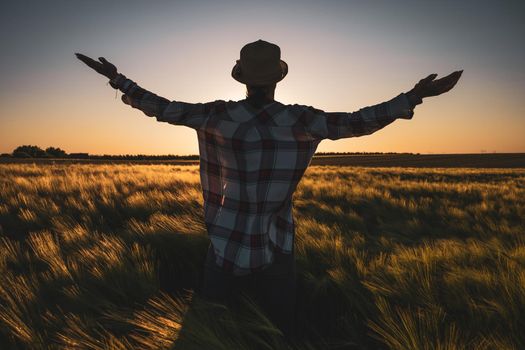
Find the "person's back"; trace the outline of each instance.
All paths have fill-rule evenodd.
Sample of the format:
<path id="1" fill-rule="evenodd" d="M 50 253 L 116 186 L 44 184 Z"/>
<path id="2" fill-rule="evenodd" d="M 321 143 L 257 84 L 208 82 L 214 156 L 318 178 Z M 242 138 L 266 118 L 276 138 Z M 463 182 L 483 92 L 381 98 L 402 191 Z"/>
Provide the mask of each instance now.
<path id="1" fill-rule="evenodd" d="M 305 107 L 284 105 L 274 101 L 257 109 L 245 100 L 235 102 L 215 102 L 213 108 L 216 112 L 212 114 L 197 132 L 199 141 L 200 167 L 205 206 L 205 220 L 210 238 L 213 244 L 217 264 L 227 271 L 232 271 L 237 275 L 247 274 L 265 267 L 272 262 L 274 249 L 287 253 L 291 253 L 293 242 L 294 224 L 292 216 L 292 196 L 320 141 L 310 136 L 300 119 L 306 111 Z"/>
<path id="2" fill-rule="evenodd" d="M 76 56 L 89 66 L 110 79 L 110 85 L 123 91 L 122 101 L 163 122 L 191 127 L 197 131 L 200 157 L 200 171 L 204 202 L 204 217 L 210 241 L 205 267 L 202 295 L 215 300 L 225 300 L 235 284 L 245 276 L 259 277 L 257 288 L 270 315 L 280 328 L 288 334 L 292 333 L 295 296 L 294 225 L 292 213 L 292 196 L 321 140 L 361 136 L 373 133 L 398 119 L 412 119 L 414 107 L 425 97 L 438 95 L 451 89 L 461 76 L 462 71 L 457 71 L 442 79 L 434 80 L 437 75 L 433 74 L 422 80 L 409 93 L 402 93 L 390 100 L 355 112 L 327 112 L 304 105 L 283 105 L 273 99 L 275 85 L 288 74 L 288 65 L 280 59 L 280 49 L 276 45 L 260 40 L 243 46 L 240 56 L 232 70 L 232 77 L 248 87 L 247 99 L 236 101 L 217 101 L 206 103 L 189 103 L 168 100 L 143 89 L 117 71 L 116 67 L 100 57 L 100 63 L 80 54 Z"/>

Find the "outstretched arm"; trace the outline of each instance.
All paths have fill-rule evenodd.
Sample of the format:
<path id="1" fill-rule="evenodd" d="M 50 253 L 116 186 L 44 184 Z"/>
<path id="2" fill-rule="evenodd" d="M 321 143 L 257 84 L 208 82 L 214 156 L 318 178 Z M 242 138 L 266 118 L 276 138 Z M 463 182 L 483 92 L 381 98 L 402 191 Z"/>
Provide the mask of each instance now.
<path id="1" fill-rule="evenodd" d="M 438 74 L 432 74 L 418 82 L 415 87 L 406 93 L 403 93 L 388 101 L 372 106 L 363 108 L 358 111 L 350 113 L 326 112 L 312 108 L 303 116 L 308 132 L 316 139 L 335 139 L 367 135 L 379 130 L 388 125 L 397 119 L 412 119 L 415 106 L 422 103 L 423 98 L 439 95 L 452 89 L 459 79 L 463 71 L 456 71 L 441 79 L 434 80 Z"/>
<path id="2" fill-rule="evenodd" d="M 138 109 L 148 116 L 158 118 L 156 120 L 178 125 L 185 125 L 194 128 L 200 127 L 206 118 L 208 114 L 211 104 L 204 104 L 200 103 L 194 104 L 176 101 L 171 101 L 142 88 L 122 74 L 118 73 L 117 68 L 103 57 L 96 61 L 82 54 L 76 53 L 76 57 L 98 73 L 110 79 L 109 83 L 113 88 L 118 89 L 123 92 L 122 101 L 126 104 Z"/>
<path id="3" fill-rule="evenodd" d="M 128 79 L 123 75 L 118 73 L 116 66 L 107 61 L 104 57 L 100 57 L 98 62 L 83 54 L 75 53 L 76 57 L 98 73 L 110 79 L 110 85 L 114 88 L 118 89 L 123 92 L 122 101 L 131 106 L 140 110 L 150 117 L 157 116 L 161 116 L 170 102 L 168 99 L 161 97 L 142 88 L 132 81 Z"/>

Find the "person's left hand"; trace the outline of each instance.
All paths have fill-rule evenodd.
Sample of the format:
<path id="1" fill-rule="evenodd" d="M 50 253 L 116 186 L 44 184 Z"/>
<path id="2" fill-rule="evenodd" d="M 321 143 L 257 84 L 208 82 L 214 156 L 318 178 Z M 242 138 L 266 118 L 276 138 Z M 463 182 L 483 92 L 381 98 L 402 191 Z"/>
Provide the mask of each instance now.
<path id="1" fill-rule="evenodd" d="M 416 84 L 414 88 L 407 93 L 409 96 L 411 95 L 420 100 L 426 97 L 436 96 L 444 93 L 450 90 L 455 86 L 462 74 L 464 70 L 460 70 L 452 73 L 440 79 L 434 80 L 437 76 L 437 74 L 432 74 L 425 78 L 421 80 Z"/>
<path id="2" fill-rule="evenodd" d="M 110 79 L 115 78 L 118 74 L 116 66 L 109 62 L 103 57 L 99 57 L 100 62 L 96 61 L 89 57 L 79 53 L 75 53 L 76 57 L 83 62 L 88 66 L 93 69 L 100 74 L 105 76 Z"/>

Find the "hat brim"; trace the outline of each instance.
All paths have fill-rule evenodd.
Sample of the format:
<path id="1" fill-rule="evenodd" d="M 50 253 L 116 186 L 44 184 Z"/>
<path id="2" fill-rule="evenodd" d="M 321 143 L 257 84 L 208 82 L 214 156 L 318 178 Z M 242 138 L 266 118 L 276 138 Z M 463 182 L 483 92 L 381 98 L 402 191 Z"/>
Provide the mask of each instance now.
<path id="1" fill-rule="evenodd" d="M 254 80 L 256 79 L 250 79 L 250 77 L 243 76 L 242 72 L 239 65 L 240 61 L 238 59 L 232 70 L 231 75 L 235 80 L 241 83 L 248 85 L 257 86 L 261 86 L 273 84 L 278 82 L 282 80 L 287 75 L 288 71 L 288 66 L 286 62 L 280 59 L 281 72 L 280 77 L 275 78 L 275 76 L 269 78 L 265 78 Z"/>

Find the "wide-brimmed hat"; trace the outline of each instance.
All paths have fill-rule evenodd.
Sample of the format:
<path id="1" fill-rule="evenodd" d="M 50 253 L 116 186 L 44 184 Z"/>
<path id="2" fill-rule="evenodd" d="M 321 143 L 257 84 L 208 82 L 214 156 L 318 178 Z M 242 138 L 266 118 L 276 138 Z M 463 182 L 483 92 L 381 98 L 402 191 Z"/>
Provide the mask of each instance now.
<path id="1" fill-rule="evenodd" d="M 280 49 L 277 45 L 261 40 L 259 40 L 245 45 L 240 52 L 240 59 L 236 61 L 231 74 L 234 79 L 244 84 L 252 86 L 261 86 L 274 84 L 282 80 L 288 74 L 288 66 L 286 62 L 280 59 Z"/>

